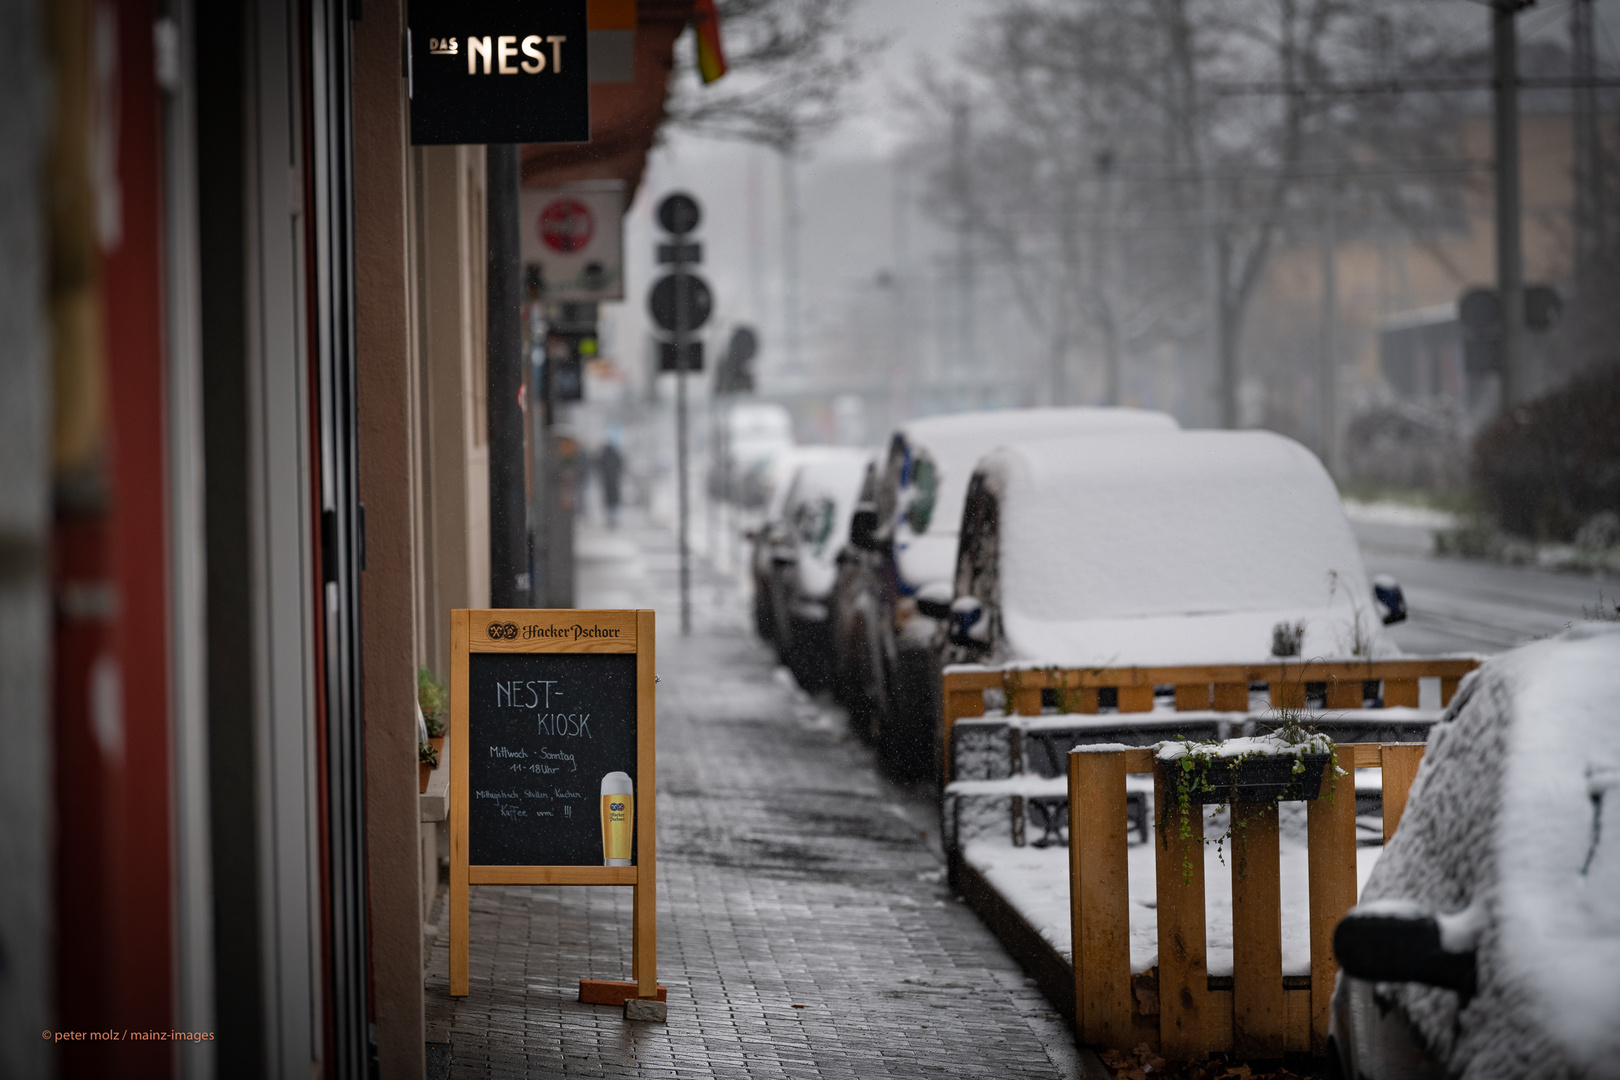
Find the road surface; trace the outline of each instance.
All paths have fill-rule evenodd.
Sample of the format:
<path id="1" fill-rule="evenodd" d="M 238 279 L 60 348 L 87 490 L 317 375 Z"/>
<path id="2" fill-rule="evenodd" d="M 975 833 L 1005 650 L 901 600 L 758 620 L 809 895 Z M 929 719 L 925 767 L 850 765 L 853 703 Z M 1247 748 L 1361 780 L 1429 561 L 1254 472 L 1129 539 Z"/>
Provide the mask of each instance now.
<path id="1" fill-rule="evenodd" d="M 1406 652 L 1417 654 L 1456 652 L 1495 653 L 1557 632 L 1599 607 L 1600 596 L 1611 602 L 1620 597 L 1620 582 L 1610 579 L 1430 555 L 1432 536 L 1429 530 L 1416 526 L 1352 521 L 1369 574 L 1390 573 L 1402 584 L 1409 610 L 1408 620 L 1389 629 L 1393 640 Z"/>

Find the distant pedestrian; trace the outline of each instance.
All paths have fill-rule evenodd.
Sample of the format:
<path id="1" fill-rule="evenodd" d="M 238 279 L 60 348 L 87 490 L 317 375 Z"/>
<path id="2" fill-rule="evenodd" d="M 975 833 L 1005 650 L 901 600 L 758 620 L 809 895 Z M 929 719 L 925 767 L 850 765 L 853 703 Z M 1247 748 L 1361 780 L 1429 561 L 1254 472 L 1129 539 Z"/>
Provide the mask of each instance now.
<path id="1" fill-rule="evenodd" d="M 616 528 L 618 510 L 621 500 L 621 488 L 624 463 L 622 455 L 614 441 L 608 441 L 603 447 L 598 456 L 597 465 L 601 480 L 604 506 L 609 527 Z"/>

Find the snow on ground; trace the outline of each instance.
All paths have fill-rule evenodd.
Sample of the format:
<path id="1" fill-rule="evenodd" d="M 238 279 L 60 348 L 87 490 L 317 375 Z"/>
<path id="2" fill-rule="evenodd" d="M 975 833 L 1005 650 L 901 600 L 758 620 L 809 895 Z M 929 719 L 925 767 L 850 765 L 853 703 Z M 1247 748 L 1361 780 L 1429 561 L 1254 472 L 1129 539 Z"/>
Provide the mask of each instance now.
<path id="1" fill-rule="evenodd" d="M 1346 498 L 1342 502 L 1344 514 L 1352 522 L 1373 524 L 1406 526 L 1429 529 L 1448 529 L 1458 527 L 1461 522 L 1459 515 L 1438 509 L 1391 501 L 1379 501 L 1367 502 Z"/>
<path id="2" fill-rule="evenodd" d="M 1018 848 L 988 839 L 968 842 L 962 856 L 1025 920 L 1071 964 L 1073 958 L 1071 930 L 1068 848 Z M 1280 857 L 1283 975 L 1309 975 L 1309 921 L 1307 861 L 1304 835 L 1305 803 L 1282 803 Z M 1154 844 L 1133 842 L 1128 849 L 1128 863 L 1131 972 L 1144 972 L 1157 964 L 1156 875 Z M 1210 975 L 1229 976 L 1233 973 L 1232 926 L 1232 874 L 1229 851 L 1223 853 L 1211 842 L 1205 848 L 1207 970 Z M 1357 851 L 1358 895 L 1382 852 L 1381 846 L 1361 846 Z M 1225 831 L 1224 820 L 1206 813 L 1206 836 L 1212 839 Z"/>

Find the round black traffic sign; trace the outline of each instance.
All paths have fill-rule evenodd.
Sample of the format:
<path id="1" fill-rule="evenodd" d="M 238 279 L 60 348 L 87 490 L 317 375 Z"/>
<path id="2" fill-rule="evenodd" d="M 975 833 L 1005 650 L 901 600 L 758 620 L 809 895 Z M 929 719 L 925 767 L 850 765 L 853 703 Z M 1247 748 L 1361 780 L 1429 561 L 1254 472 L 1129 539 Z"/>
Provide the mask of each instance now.
<path id="1" fill-rule="evenodd" d="M 712 296 L 705 280 L 692 274 L 676 275 L 670 274 L 659 279 L 652 288 L 649 298 L 649 310 L 654 321 L 662 329 L 669 332 L 697 330 L 706 323 L 712 311 Z M 677 326 L 677 303 L 684 298 L 685 326 Z"/>
<path id="2" fill-rule="evenodd" d="M 677 192 L 665 197 L 661 202 L 657 212 L 659 221 L 663 228 L 675 236 L 683 236 L 693 231 L 701 221 L 701 210 L 696 200 L 691 196 L 683 192 Z"/>

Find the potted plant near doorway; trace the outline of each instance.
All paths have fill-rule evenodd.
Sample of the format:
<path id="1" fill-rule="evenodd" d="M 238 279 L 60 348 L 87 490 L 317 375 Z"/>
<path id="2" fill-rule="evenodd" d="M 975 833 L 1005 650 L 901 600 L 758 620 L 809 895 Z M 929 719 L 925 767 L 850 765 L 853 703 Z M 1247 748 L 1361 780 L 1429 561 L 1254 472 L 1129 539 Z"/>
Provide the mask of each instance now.
<path id="1" fill-rule="evenodd" d="M 444 686 L 427 667 L 420 667 L 417 676 L 417 701 L 428 739 L 421 745 L 431 752 L 431 761 L 419 748 L 419 784 L 421 792 L 425 792 L 431 770 L 437 768 L 443 751 L 446 729 L 447 694 Z"/>
<path id="2" fill-rule="evenodd" d="M 437 768 L 440 759 L 438 749 L 426 742 L 419 742 L 418 747 L 419 775 L 419 794 L 426 793 L 432 770 Z"/>

